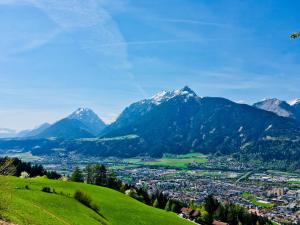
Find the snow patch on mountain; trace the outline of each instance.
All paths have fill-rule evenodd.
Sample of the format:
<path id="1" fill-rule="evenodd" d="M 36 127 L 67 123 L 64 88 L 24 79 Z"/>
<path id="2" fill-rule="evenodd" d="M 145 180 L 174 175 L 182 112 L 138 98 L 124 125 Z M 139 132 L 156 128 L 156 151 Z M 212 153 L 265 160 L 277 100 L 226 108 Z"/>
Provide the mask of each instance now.
<path id="1" fill-rule="evenodd" d="M 289 105 L 293 106 L 299 104 L 300 104 L 300 99 L 295 99 L 293 100 L 292 100 L 288 102 L 289 104 Z"/>
<path id="2" fill-rule="evenodd" d="M 189 87 L 185 87 L 182 89 L 180 89 L 172 91 L 162 91 L 152 97 L 150 100 L 153 104 L 158 105 L 171 99 L 178 96 L 183 96 L 187 97 L 184 99 L 187 99 L 191 97 L 197 97 L 197 96 Z"/>

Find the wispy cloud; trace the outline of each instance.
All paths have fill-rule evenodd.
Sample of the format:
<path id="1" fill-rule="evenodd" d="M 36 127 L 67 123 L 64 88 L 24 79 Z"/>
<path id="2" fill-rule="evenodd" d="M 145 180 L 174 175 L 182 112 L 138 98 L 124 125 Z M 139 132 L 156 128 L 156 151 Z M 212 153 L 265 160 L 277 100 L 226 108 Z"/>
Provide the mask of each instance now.
<path id="1" fill-rule="evenodd" d="M 16 49 L 11 52 L 13 54 L 18 54 L 32 50 L 36 49 L 45 45 L 52 41 L 55 37 L 59 35 L 63 31 L 60 29 L 56 29 L 49 31 L 49 32 L 38 37 L 30 40 L 28 42 L 24 43 L 24 45 Z"/>
<path id="2" fill-rule="evenodd" d="M 52 21 L 57 27 L 46 32 L 41 32 L 40 34 L 24 38 L 17 35 L 13 40 L 10 39 L 7 41 L 20 43 L 16 48 L 13 44 L 5 58 L 7 59 L 14 55 L 36 49 L 51 42 L 59 35 L 68 35 L 81 50 L 95 54 L 99 59 L 99 66 L 103 69 L 108 69 L 114 73 L 125 74 L 141 94 L 145 96 L 145 92 L 140 84 L 139 85 L 133 75 L 130 71 L 131 65 L 128 55 L 128 46 L 145 44 L 148 42 L 127 42 L 124 37 L 117 24 L 112 17 L 107 8 L 116 8 L 125 7 L 125 4 L 118 4 L 114 1 L 100 0 L 87 0 L 83 1 L 79 0 L 21 0 L 17 1 L 13 0 L 0 1 L 0 5 L 11 5 L 18 6 L 22 4 L 27 4 L 44 13 L 46 17 Z M 152 41 L 152 44 L 157 43 L 169 42 L 173 40 L 166 41 Z M 4 58 L 2 53 L 0 59 Z M 84 33 L 84 36 L 77 34 Z M 112 3 L 112 7 L 108 6 Z M 28 35 L 23 33 L 20 35 Z"/>
<path id="3" fill-rule="evenodd" d="M 232 27 L 230 25 L 221 23 L 213 22 L 199 20 L 183 19 L 164 18 L 159 18 L 157 19 L 152 19 L 154 20 L 162 22 L 173 23 L 191 24 L 205 26 L 210 26 L 224 28 L 228 28 Z"/>
<path id="4" fill-rule="evenodd" d="M 180 43 L 195 42 L 199 42 L 203 40 L 197 39 L 184 39 L 186 40 L 180 39 L 169 39 L 167 40 L 148 40 L 142 41 L 144 40 L 138 41 L 131 41 L 117 42 L 101 44 L 96 47 L 98 47 L 102 48 L 105 47 L 122 46 L 130 46 L 147 45 L 165 44 Z"/>

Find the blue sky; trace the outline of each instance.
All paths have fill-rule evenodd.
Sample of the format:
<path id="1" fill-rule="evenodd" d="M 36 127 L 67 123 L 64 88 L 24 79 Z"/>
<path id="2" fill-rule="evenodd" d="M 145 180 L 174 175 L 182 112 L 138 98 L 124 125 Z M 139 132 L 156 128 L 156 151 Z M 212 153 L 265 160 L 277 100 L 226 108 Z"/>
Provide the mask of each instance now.
<path id="1" fill-rule="evenodd" d="M 169 0 L 157 1 L 143 0 L 125 1 L 103 0 L 0 0 L 0 28 L 1 32 L 0 51 L 0 127 L 7 127 L 17 129 L 31 128 L 45 121 L 52 122 L 67 115 L 79 107 L 90 107 L 107 122 L 113 121 L 124 108 L 131 103 L 141 99 L 150 97 L 160 90 L 178 89 L 186 85 L 190 86 L 199 96 L 220 96 L 249 104 L 264 98 L 275 97 L 285 100 L 300 98 L 300 63 L 300 40 L 291 40 L 287 37 L 291 32 L 300 30 L 300 2 L 292 0 L 279 1 L 261 0 L 254 1 L 208 0 Z"/>

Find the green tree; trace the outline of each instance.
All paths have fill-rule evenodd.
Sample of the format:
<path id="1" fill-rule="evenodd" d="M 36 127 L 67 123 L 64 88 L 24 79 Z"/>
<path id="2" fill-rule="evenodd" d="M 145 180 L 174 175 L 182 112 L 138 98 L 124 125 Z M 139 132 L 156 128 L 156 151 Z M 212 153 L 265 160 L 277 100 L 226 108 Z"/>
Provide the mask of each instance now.
<path id="1" fill-rule="evenodd" d="M 156 198 L 153 204 L 153 207 L 158 208 L 159 208 L 159 203 L 157 198 Z"/>
<path id="2" fill-rule="evenodd" d="M 78 166 L 76 166 L 71 176 L 71 181 L 76 182 L 82 182 L 84 181 L 84 177 L 81 170 Z"/>
<path id="3" fill-rule="evenodd" d="M 171 206 L 171 211 L 177 213 L 177 209 L 178 211 L 177 207 L 178 209 L 177 204 L 176 202 L 175 202 L 173 202 Z"/>
<path id="4" fill-rule="evenodd" d="M 300 37 L 300 31 L 298 32 L 292 33 L 289 37 L 293 39 L 295 39 L 299 37 Z"/>
<path id="5" fill-rule="evenodd" d="M 219 201 L 218 203 L 217 199 L 214 198 L 213 195 L 208 195 L 205 199 L 205 209 L 208 213 L 209 215 L 213 215 L 213 213 L 217 210 L 219 206 Z"/>
<path id="6" fill-rule="evenodd" d="M 226 213 L 227 215 L 225 207 L 224 207 L 221 203 L 215 213 L 215 218 L 218 220 L 222 221 L 226 221 Z"/>
<path id="7" fill-rule="evenodd" d="M 171 211 L 171 206 L 172 204 L 170 200 L 168 200 L 166 204 L 165 209 L 167 211 Z"/>
<path id="8" fill-rule="evenodd" d="M 84 170 L 85 174 L 86 172 L 86 182 L 89 184 L 93 184 L 93 170 L 92 165 L 87 165 L 85 169 Z"/>

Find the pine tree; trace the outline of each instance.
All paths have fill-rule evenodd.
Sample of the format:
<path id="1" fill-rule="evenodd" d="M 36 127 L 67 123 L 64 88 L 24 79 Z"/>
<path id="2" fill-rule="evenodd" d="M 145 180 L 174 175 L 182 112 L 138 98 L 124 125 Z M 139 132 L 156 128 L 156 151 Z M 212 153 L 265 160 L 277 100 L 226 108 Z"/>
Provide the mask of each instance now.
<path id="1" fill-rule="evenodd" d="M 81 169 L 77 166 L 76 166 L 71 176 L 71 181 L 76 182 L 83 182 L 84 180 L 84 179 Z"/>
<path id="2" fill-rule="evenodd" d="M 177 211 L 178 207 L 176 202 L 173 202 L 171 206 L 171 211 L 177 213 L 178 209 Z"/>
<path id="3" fill-rule="evenodd" d="M 171 211 L 171 206 L 172 204 L 170 200 L 168 200 L 166 204 L 165 209 L 167 211 Z"/>
<path id="4" fill-rule="evenodd" d="M 159 203 L 157 198 L 156 198 L 153 204 L 153 207 L 158 208 L 159 208 Z"/>

